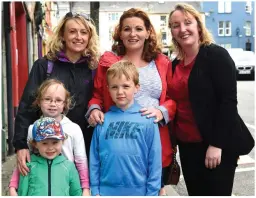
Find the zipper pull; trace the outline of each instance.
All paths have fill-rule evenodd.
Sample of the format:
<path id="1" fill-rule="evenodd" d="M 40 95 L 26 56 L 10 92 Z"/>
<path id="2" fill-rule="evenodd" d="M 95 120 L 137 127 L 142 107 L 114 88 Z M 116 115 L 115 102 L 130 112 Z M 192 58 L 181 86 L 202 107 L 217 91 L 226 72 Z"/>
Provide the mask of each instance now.
<path id="1" fill-rule="evenodd" d="M 48 166 L 51 166 L 52 165 L 52 161 L 54 160 L 51 160 L 47 159 Z"/>

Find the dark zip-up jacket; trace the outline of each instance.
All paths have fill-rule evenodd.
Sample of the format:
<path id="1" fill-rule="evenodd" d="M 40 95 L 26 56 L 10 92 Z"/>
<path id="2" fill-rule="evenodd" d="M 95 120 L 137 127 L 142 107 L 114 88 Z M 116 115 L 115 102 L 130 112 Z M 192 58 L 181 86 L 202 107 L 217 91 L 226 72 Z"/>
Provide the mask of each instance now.
<path id="1" fill-rule="evenodd" d="M 93 83 L 92 78 L 92 70 L 88 68 L 88 64 L 86 60 L 80 61 L 76 63 L 72 63 L 68 61 L 63 60 L 63 58 L 58 58 L 54 63 L 53 69 L 51 73 L 50 78 L 55 78 L 63 82 L 65 86 L 71 94 L 74 102 L 74 107 L 70 109 L 67 115 L 68 118 L 79 125 L 83 132 L 85 140 L 87 138 L 86 133 L 88 133 L 88 129 L 85 133 L 85 131 L 87 128 L 87 124 L 86 120 L 84 116 L 87 110 L 88 102 L 92 96 Z M 30 74 L 20 102 L 16 118 L 15 119 L 15 132 L 13 142 L 13 144 L 16 150 L 28 148 L 27 143 L 27 137 L 28 129 L 29 125 L 33 124 L 40 116 L 40 112 L 38 108 L 36 109 L 31 106 L 35 99 L 37 89 L 41 84 L 47 77 L 47 67 L 48 61 L 46 58 L 42 58 L 35 61 Z M 86 142 L 90 142 L 90 138 Z"/>
<path id="2" fill-rule="evenodd" d="M 201 47 L 195 61 L 188 80 L 189 98 L 196 123 L 204 141 L 213 146 L 227 150 L 236 155 L 244 155 L 249 153 L 254 146 L 254 140 L 250 132 L 238 114 L 237 105 L 237 93 L 236 70 L 234 62 L 227 51 L 223 48 L 214 44 Z M 173 62 L 173 70 L 175 73 L 175 67 L 178 62 L 176 58 Z M 171 84 L 170 78 L 168 84 Z"/>

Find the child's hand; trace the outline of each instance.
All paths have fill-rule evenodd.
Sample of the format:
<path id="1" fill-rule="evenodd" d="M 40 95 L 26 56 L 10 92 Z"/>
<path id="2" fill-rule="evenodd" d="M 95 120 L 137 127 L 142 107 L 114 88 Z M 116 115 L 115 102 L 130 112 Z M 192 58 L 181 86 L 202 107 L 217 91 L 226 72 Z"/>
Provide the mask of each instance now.
<path id="1" fill-rule="evenodd" d="M 90 190 L 86 188 L 83 189 L 83 194 L 81 195 L 86 196 L 90 196 Z"/>
<path id="2" fill-rule="evenodd" d="M 9 190 L 9 195 L 12 196 L 18 196 L 16 189 L 14 187 L 10 187 Z"/>

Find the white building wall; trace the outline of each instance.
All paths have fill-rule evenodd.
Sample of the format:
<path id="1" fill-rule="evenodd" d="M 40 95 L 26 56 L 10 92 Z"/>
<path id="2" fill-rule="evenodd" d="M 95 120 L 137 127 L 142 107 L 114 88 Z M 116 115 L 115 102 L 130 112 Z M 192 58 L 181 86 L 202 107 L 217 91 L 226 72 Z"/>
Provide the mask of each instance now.
<path id="1" fill-rule="evenodd" d="M 109 34 L 110 23 L 108 19 L 108 12 L 100 12 L 99 16 L 100 26 L 99 30 L 100 46 L 100 50 L 102 55 L 104 52 L 104 51 L 111 50 L 112 41 L 110 40 L 109 39 L 110 35 Z"/>

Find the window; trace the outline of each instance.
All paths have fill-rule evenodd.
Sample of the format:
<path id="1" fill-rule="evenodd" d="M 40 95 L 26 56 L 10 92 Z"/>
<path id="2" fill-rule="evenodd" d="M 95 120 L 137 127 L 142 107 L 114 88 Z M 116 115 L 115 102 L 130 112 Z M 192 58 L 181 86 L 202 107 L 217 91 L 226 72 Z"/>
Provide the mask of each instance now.
<path id="1" fill-rule="evenodd" d="M 226 49 L 231 49 L 231 44 L 227 43 L 229 44 L 219 44 L 220 46 Z"/>
<path id="2" fill-rule="evenodd" d="M 109 17 L 109 21 L 115 21 L 119 20 L 119 16 L 118 13 L 109 13 L 108 16 Z"/>
<path id="3" fill-rule="evenodd" d="M 218 32 L 218 36 L 231 36 L 231 22 L 229 21 L 219 21 Z"/>
<path id="4" fill-rule="evenodd" d="M 224 22 L 223 21 L 219 21 L 218 34 L 220 36 L 224 36 Z"/>
<path id="5" fill-rule="evenodd" d="M 225 26 L 225 36 L 231 36 L 231 22 L 230 21 L 226 21 Z"/>
<path id="6" fill-rule="evenodd" d="M 247 1 L 246 3 L 245 10 L 246 12 L 251 14 L 252 8 L 252 2 L 251 1 Z"/>
<path id="7" fill-rule="evenodd" d="M 166 32 L 163 32 L 161 33 L 162 37 L 162 43 L 163 45 L 167 45 L 167 36 Z"/>
<path id="8" fill-rule="evenodd" d="M 218 4 L 218 13 L 231 13 L 231 1 L 219 1 Z"/>
<path id="9" fill-rule="evenodd" d="M 166 26 L 166 21 L 167 17 L 165 16 L 160 16 L 160 26 Z"/>
<path id="10" fill-rule="evenodd" d="M 246 21 L 245 24 L 245 28 L 244 26 L 245 30 L 245 35 L 247 36 L 251 36 L 251 21 Z"/>
<path id="11" fill-rule="evenodd" d="M 109 28 L 109 41 L 112 41 L 113 38 L 112 37 L 114 33 L 114 27 L 112 26 L 110 27 Z"/>

